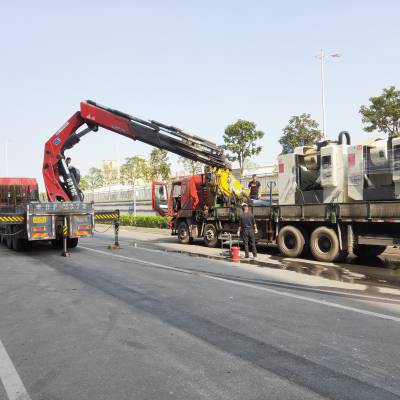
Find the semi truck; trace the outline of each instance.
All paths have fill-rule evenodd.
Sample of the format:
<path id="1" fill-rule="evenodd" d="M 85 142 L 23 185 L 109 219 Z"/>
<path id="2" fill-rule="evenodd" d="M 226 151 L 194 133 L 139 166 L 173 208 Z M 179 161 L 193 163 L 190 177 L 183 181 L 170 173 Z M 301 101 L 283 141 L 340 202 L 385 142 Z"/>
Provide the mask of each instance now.
<path id="1" fill-rule="evenodd" d="M 259 206 L 249 204 L 258 226 L 257 242 L 269 245 L 277 245 L 282 255 L 286 257 L 303 257 L 311 254 L 316 260 L 330 262 L 343 259 L 349 254 L 366 257 L 376 256 L 385 251 L 386 247 L 400 244 L 400 138 L 386 140 L 380 139 L 369 140 L 362 144 L 351 145 L 350 134 L 341 131 L 337 141 L 324 141 L 313 147 L 302 146 L 294 149 L 291 153 L 279 155 L 277 160 L 279 203 Z M 207 173 L 174 179 L 168 198 L 162 195 L 168 192 L 164 183 L 156 183 L 153 189 L 153 204 L 157 207 L 161 204 L 168 204 L 172 234 L 177 236 L 181 243 L 188 244 L 197 238 L 202 238 L 206 246 L 214 247 L 226 233 L 236 234 L 241 211 L 240 204 L 221 199 L 221 191 L 215 189 L 214 177 Z"/>

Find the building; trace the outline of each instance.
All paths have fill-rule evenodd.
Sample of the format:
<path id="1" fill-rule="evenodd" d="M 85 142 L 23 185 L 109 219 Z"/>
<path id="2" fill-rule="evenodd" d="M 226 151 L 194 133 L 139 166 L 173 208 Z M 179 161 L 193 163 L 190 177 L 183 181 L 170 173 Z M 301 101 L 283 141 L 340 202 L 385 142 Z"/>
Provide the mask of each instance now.
<path id="1" fill-rule="evenodd" d="M 277 201 L 278 192 L 278 188 L 277 184 L 278 180 L 278 174 L 276 165 L 266 165 L 262 166 L 257 166 L 245 168 L 242 178 L 240 175 L 240 168 L 233 169 L 232 171 L 234 175 L 241 183 L 243 187 L 247 188 L 253 174 L 256 174 L 258 180 L 261 184 L 261 197 L 264 199 L 269 199 L 271 189 L 272 187 L 272 191 L 273 201 Z"/>

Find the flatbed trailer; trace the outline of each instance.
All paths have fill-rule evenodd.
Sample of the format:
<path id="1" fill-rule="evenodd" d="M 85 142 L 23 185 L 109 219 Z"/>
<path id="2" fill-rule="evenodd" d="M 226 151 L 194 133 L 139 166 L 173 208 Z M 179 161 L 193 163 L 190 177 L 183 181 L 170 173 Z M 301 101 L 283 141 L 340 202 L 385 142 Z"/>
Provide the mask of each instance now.
<path id="1" fill-rule="evenodd" d="M 287 257 L 301 257 L 311 253 L 314 258 L 320 261 L 332 261 L 339 260 L 352 253 L 358 256 L 370 257 L 379 255 L 389 246 L 400 245 L 400 201 L 392 201 L 380 202 L 371 202 L 293 205 L 276 205 L 256 207 L 249 207 L 255 217 L 258 229 L 257 242 L 269 245 L 278 245 L 281 253 Z M 171 225 L 173 234 L 177 235 L 181 243 L 189 243 L 193 238 L 202 237 L 206 245 L 210 247 L 216 246 L 225 233 L 237 233 L 239 218 L 242 212 L 241 207 L 217 207 L 208 213 L 198 210 L 181 209 L 173 218 Z"/>
<path id="2" fill-rule="evenodd" d="M 77 247 L 79 238 L 92 236 L 94 232 L 95 222 L 112 222 L 119 221 L 119 211 L 103 211 L 95 212 L 92 203 L 86 203 L 78 202 L 32 202 L 12 207 L 8 206 L 0 206 L 0 242 L 4 243 L 8 248 L 18 251 L 25 250 L 29 242 L 40 241 L 50 241 L 56 247 L 63 247 L 63 238 L 65 241 L 66 249 Z"/>

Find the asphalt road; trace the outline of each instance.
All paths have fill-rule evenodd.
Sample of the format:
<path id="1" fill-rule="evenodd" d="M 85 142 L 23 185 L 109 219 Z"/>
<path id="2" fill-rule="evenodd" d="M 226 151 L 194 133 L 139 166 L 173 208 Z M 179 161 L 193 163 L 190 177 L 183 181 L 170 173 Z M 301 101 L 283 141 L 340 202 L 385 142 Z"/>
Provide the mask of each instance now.
<path id="1" fill-rule="evenodd" d="M 295 283 L 284 275 L 272 275 L 256 269 L 230 263 L 163 251 L 156 248 L 127 246 L 118 251 L 105 248 L 111 237 L 100 235 L 93 239 L 84 240 L 69 258 L 60 257 L 59 252 L 48 246 L 38 246 L 25 254 L 18 254 L 0 246 L 0 378 L 0 399 L 26 400 L 129 399 L 339 399 L 400 399 L 400 298 L 395 292 L 360 291 L 358 287 L 311 285 L 307 282 Z"/>

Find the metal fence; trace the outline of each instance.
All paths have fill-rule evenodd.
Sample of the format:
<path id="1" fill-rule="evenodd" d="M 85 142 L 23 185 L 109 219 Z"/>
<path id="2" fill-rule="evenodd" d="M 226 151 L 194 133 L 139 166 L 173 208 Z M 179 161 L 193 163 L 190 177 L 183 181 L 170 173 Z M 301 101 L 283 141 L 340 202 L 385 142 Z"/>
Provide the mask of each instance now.
<path id="1" fill-rule="evenodd" d="M 134 201 L 134 192 L 133 188 L 131 189 L 113 190 L 98 192 L 84 191 L 85 201 L 98 203 L 101 202 L 109 202 L 130 201 Z M 135 189 L 136 193 L 136 201 L 151 201 L 152 195 L 152 186 L 145 186 L 143 187 L 139 187 Z"/>

